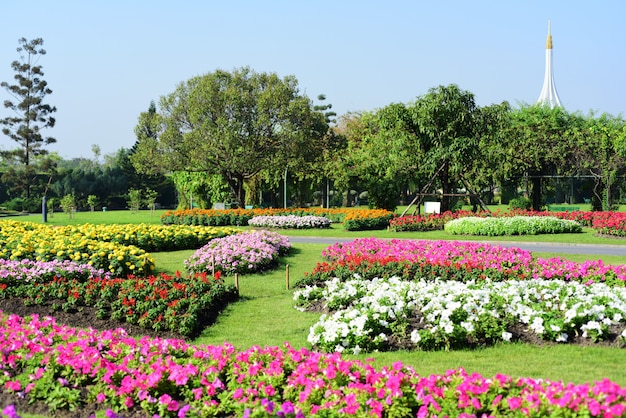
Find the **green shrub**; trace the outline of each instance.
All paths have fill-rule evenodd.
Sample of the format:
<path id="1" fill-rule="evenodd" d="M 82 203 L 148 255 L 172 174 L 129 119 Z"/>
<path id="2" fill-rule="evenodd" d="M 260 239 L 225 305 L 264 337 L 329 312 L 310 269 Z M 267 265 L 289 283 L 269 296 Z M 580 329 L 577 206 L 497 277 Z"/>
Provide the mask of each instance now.
<path id="1" fill-rule="evenodd" d="M 509 208 L 512 210 L 518 210 L 516 209 L 525 210 L 530 210 L 532 206 L 532 202 L 529 198 L 523 197 L 519 197 L 517 198 L 511 199 L 509 203 Z"/>

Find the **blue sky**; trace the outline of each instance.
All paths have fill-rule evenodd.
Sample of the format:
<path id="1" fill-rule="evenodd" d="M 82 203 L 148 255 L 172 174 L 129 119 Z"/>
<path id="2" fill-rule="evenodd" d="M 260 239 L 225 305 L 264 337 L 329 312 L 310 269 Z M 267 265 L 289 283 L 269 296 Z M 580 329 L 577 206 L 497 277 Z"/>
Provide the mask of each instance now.
<path id="1" fill-rule="evenodd" d="M 43 38 L 47 54 L 39 60 L 52 91 L 47 102 L 57 107 L 57 126 L 48 133 L 59 141 L 48 149 L 66 158 L 82 157 L 93 158 L 92 145 L 97 144 L 105 155 L 135 144 L 134 130 L 139 114 L 148 108 L 150 101 L 172 92 L 177 84 L 197 75 L 247 66 L 258 72 L 275 72 L 280 76 L 295 75 L 301 91 L 312 99 L 323 93 L 338 115 L 351 111 L 371 111 L 395 102 L 410 103 L 433 87 L 454 83 L 474 94 L 480 106 L 508 101 L 514 106 L 537 101 L 543 82 L 547 28 L 550 19 L 554 45 L 553 66 L 557 90 L 567 111 L 626 114 L 626 25 L 626 1 L 502 1 L 419 1 L 319 0 L 315 1 L 181 0 L 175 1 L 111 0 L 106 1 L 32 0 L 3 2 L 0 30 L 0 81 L 13 81 L 11 62 L 17 59 L 18 38 Z M 16 144 L 0 135 L 0 149 L 11 149 Z M 5 90 L 0 90 L 0 100 L 9 98 Z M 7 109 L 0 107 L 0 117 L 7 116 Z"/>

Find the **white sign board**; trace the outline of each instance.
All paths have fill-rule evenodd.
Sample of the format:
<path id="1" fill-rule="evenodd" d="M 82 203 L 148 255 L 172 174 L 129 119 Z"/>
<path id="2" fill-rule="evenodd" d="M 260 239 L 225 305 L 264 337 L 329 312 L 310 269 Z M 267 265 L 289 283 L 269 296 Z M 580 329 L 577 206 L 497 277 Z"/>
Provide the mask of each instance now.
<path id="1" fill-rule="evenodd" d="M 424 211 L 426 214 L 431 213 L 440 213 L 440 209 L 441 203 L 439 202 L 424 202 Z"/>

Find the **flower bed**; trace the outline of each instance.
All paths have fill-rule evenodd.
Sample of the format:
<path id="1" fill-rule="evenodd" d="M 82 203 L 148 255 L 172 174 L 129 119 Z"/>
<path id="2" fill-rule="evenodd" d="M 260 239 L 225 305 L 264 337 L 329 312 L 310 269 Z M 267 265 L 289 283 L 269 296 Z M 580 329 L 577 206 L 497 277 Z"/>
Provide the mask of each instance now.
<path id="1" fill-rule="evenodd" d="M 112 278 L 107 275 L 83 275 L 70 278 L 57 275 L 47 280 L 42 277 L 28 277 L 21 281 L 15 280 L 0 286 L 0 299 L 7 297 L 23 299 L 25 305 L 36 305 L 48 307 L 51 312 L 59 310 L 76 313 L 84 307 L 93 307 L 97 309 L 96 316 L 100 319 L 113 319 L 156 331 L 171 331 L 185 337 L 196 336 L 207 323 L 214 321 L 217 314 L 226 304 L 237 298 L 237 291 L 233 285 L 225 285 L 218 272 L 215 277 L 210 277 L 205 274 L 186 277 L 161 274 L 156 276 L 142 277 Z"/>
<path id="2" fill-rule="evenodd" d="M 255 208 L 251 209 L 229 209 L 223 210 L 205 209 L 178 210 L 165 212 L 161 217 L 161 223 L 166 224 L 197 225 L 225 226 L 228 225 L 246 225 L 251 218 L 259 216 L 284 216 L 288 215 L 301 216 L 319 216 L 328 218 L 333 222 L 342 222 L 344 218 L 353 209 L 347 208 L 287 208 L 283 209 L 271 208 Z"/>
<path id="3" fill-rule="evenodd" d="M 604 212 L 593 218 L 592 226 L 598 233 L 603 234 L 621 237 L 626 237 L 626 213 L 620 212 Z"/>
<path id="4" fill-rule="evenodd" d="M 531 333 L 541 339 L 557 342 L 569 342 L 577 335 L 595 342 L 608 338 L 611 326 L 626 346 L 626 288 L 612 288 L 603 284 L 587 285 L 556 280 L 538 280 L 494 282 L 489 280 L 465 283 L 442 280 L 428 280 L 404 281 L 397 278 L 364 280 L 358 277 L 348 280 L 334 279 L 325 283 L 323 287 L 307 287 L 294 293 L 297 308 L 305 311 L 307 307 L 323 305 L 332 314 L 324 314 L 311 328 L 308 340 L 315 348 L 328 352 L 348 350 L 357 353 L 364 351 L 383 351 L 401 348 L 436 349 L 464 348 L 492 344 L 498 341 L 515 341 L 528 338 Z"/>
<path id="5" fill-rule="evenodd" d="M 161 220 L 163 224 L 210 225 L 247 225 L 250 219 L 261 216 L 318 216 L 327 218 L 334 222 L 343 222 L 345 230 L 362 230 L 383 229 L 389 227 L 389 222 L 395 215 L 391 212 L 386 210 L 372 209 L 334 208 L 327 209 L 319 208 L 297 208 L 295 209 L 251 209 L 205 210 L 195 209 L 191 210 L 169 211 L 162 215 Z"/>
<path id="6" fill-rule="evenodd" d="M 626 389 L 607 380 L 591 384 L 577 385 L 540 379 L 514 378 L 498 374 L 491 378 L 466 373 L 463 369 L 451 370 L 443 375 L 421 376 L 413 369 L 400 363 L 377 369 L 366 363 L 343 359 L 339 353 L 325 354 L 289 347 L 254 347 L 238 353 L 232 345 L 212 346 L 196 346 L 177 340 L 143 338 L 139 341 L 129 337 L 121 330 L 101 332 L 74 329 L 57 324 L 50 318 L 21 318 L 0 313 L 0 384 L 4 391 L 34 401 L 45 401 L 51 409 L 79 409 L 86 404 L 96 405 L 101 410 L 110 409 L 123 416 L 141 411 L 149 416 L 157 414 L 161 417 L 224 416 L 280 416 L 289 417 L 354 415 L 359 416 L 551 416 L 591 416 L 618 417 L 626 413 Z"/>
<path id="7" fill-rule="evenodd" d="M 581 226 L 591 227 L 601 234 L 613 235 L 622 237 L 626 236 L 626 213 L 622 212 L 592 212 L 584 211 L 562 212 L 554 212 L 523 210 L 513 210 L 506 212 L 483 212 L 475 213 L 468 211 L 446 212 L 439 214 L 417 215 L 407 215 L 390 219 L 390 229 L 397 232 L 412 231 L 420 231 L 439 230 L 444 229 L 444 225 L 448 222 L 454 219 L 469 217 L 492 218 L 503 218 L 520 216 L 533 217 L 554 217 L 565 220 L 577 221 Z"/>
<path id="8" fill-rule="evenodd" d="M 232 228 L 214 228 L 183 226 L 115 225 L 93 225 L 87 224 L 75 226 L 55 227 L 27 222 L 21 222 L 3 219 L 0 223 L 0 259 L 20 260 L 25 259 L 41 261 L 66 260 L 89 264 L 98 269 L 103 269 L 119 277 L 123 277 L 128 274 L 149 275 L 154 268 L 154 261 L 147 252 L 148 249 L 155 251 L 196 248 L 213 238 L 226 236 L 238 231 Z"/>
<path id="9" fill-rule="evenodd" d="M 0 290 L 4 290 L 9 286 L 17 285 L 27 283 L 43 283 L 51 281 L 56 277 L 63 277 L 67 279 L 75 279 L 81 281 L 85 281 L 91 278 L 110 278 L 110 273 L 101 269 L 97 269 L 88 264 L 82 264 L 67 260 L 60 261 L 56 260 L 46 262 L 42 261 L 34 261 L 26 259 L 17 261 L 0 259 Z M 0 293 L 0 298 L 4 296 Z"/>
<path id="10" fill-rule="evenodd" d="M 444 230 L 449 233 L 456 235 L 478 235 L 487 236 L 520 235 L 554 234 L 563 233 L 578 233 L 582 232 L 582 227 L 577 221 L 562 219 L 551 216 L 523 216 L 501 217 L 487 217 L 485 218 L 472 216 L 459 218 L 448 221 L 444 226 Z"/>
<path id="11" fill-rule="evenodd" d="M 450 211 L 445 212 L 421 215 L 408 215 L 396 217 L 390 220 L 390 230 L 397 232 L 422 231 L 442 230 L 448 221 L 462 217 L 469 216 L 477 216 L 477 214 L 469 211 L 458 211 L 454 212 Z M 484 216 L 488 216 L 486 211 Z"/>
<path id="12" fill-rule="evenodd" d="M 384 229 L 388 227 L 391 219 L 393 219 L 395 215 L 390 211 L 381 209 L 373 209 L 369 210 L 354 210 L 350 212 L 345 216 L 343 224 L 345 229 L 349 231 L 366 230 L 375 230 Z"/>
<path id="13" fill-rule="evenodd" d="M 258 231 L 248 231 L 226 237 L 213 240 L 198 250 L 190 257 L 184 261 L 187 271 L 194 273 L 220 271 L 226 274 L 255 272 L 273 267 L 276 263 L 279 256 L 288 253 L 291 246 L 288 238 L 271 231 L 260 230 Z"/>
<path id="14" fill-rule="evenodd" d="M 331 220 L 325 217 L 306 215 L 304 216 L 288 215 L 282 216 L 256 216 L 248 220 L 248 225 L 256 227 L 271 228 L 300 229 L 319 229 L 330 228 L 331 224 Z"/>
<path id="15" fill-rule="evenodd" d="M 489 279 L 496 281 L 516 279 L 523 280 L 544 278 L 549 279 L 559 279 L 584 283 L 600 282 L 615 286 L 626 286 L 626 265 L 605 265 L 601 260 L 578 263 L 566 260 L 559 257 L 550 259 L 534 258 L 530 252 L 513 247 L 509 248 L 473 242 L 399 240 L 385 240 L 373 238 L 365 238 L 329 246 L 322 253 L 329 261 L 318 263 L 311 273 L 307 274 L 295 284 L 301 286 L 322 283 L 335 277 L 349 279 L 356 273 L 366 278 L 398 276 L 405 280 L 442 277 L 449 280 L 466 281 Z"/>

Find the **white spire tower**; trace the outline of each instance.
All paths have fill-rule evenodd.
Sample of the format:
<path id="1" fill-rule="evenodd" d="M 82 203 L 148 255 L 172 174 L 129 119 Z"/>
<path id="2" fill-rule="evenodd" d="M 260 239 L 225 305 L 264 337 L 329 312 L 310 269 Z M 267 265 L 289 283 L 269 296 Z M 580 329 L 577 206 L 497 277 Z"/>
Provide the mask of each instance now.
<path id="1" fill-rule="evenodd" d="M 553 47 L 552 42 L 552 38 L 550 28 L 550 21 L 548 21 L 548 32 L 546 44 L 546 59 L 544 81 L 543 87 L 539 96 L 538 103 L 548 106 L 551 108 L 557 107 L 561 107 L 562 105 L 555 86 L 552 67 L 552 51 Z"/>

